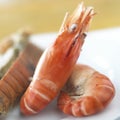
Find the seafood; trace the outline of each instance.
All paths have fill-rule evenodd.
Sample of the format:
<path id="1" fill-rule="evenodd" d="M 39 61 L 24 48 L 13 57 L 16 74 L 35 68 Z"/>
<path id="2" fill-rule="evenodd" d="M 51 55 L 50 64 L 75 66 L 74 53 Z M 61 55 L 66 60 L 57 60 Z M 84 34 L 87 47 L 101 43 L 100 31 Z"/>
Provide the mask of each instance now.
<path id="1" fill-rule="evenodd" d="M 29 38 L 30 34 L 29 30 L 25 29 L 23 30 L 21 30 L 16 33 L 15 33 L 4 39 L 0 42 L 0 79 L 2 78 L 8 69 L 18 56 L 21 51 L 25 48 L 29 41 Z"/>
<path id="2" fill-rule="evenodd" d="M 22 47 L 24 46 L 20 46 L 20 48 L 15 45 L 17 48 L 14 49 L 20 49 L 22 50 L 19 55 L 17 55 L 15 60 L 14 60 L 10 66 L 10 67 L 7 66 L 6 72 L 2 77 L 0 81 L 0 114 L 7 114 L 8 110 L 14 106 L 18 101 L 22 95 L 23 94 L 30 83 L 29 76 L 30 78 L 33 74 L 38 61 L 41 54 L 42 54 L 42 50 L 41 50 L 31 43 L 28 42 L 25 48 L 23 49 Z M 22 40 L 18 41 L 21 42 L 21 41 Z"/>
<path id="3" fill-rule="evenodd" d="M 89 66 L 81 64 L 77 64 L 74 68 L 72 73 L 70 76 L 68 81 L 64 87 L 63 90 L 62 89 L 58 98 L 57 104 L 59 109 L 65 113 L 70 115 L 77 116 L 86 116 L 94 114 L 101 111 L 110 103 L 113 98 L 115 94 L 115 89 L 109 78 L 102 74 L 98 72 L 94 69 Z"/>
<path id="4" fill-rule="evenodd" d="M 21 112 L 25 115 L 29 115 L 36 114 L 42 110 L 44 108 L 56 97 L 58 93 L 65 84 L 66 83 L 79 56 L 84 40 L 86 36 L 86 32 L 88 31 L 88 27 L 92 18 L 94 14 L 94 11 L 92 7 L 87 7 L 86 9 L 82 2 L 78 7 L 73 13 L 71 16 L 66 15 L 57 37 L 51 46 L 50 46 L 45 50 L 40 59 L 35 70 L 32 81 L 27 89 L 25 93 L 22 97 L 20 102 L 20 106 Z"/>

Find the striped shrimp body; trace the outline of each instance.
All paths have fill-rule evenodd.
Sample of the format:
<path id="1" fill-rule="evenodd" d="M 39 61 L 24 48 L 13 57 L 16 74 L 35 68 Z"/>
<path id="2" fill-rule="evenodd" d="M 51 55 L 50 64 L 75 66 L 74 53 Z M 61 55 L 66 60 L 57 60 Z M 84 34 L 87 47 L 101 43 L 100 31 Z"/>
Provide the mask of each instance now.
<path id="1" fill-rule="evenodd" d="M 67 83 L 61 91 L 60 95 L 58 98 L 58 103 L 57 103 L 60 110 L 62 110 L 64 113 L 75 116 L 86 116 L 94 114 L 101 111 L 110 103 L 113 98 L 115 94 L 115 90 L 113 85 L 109 79 L 109 78 L 102 74 L 98 72 L 92 68 L 86 65 L 78 64 L 74 66 L 74 68 L 72 73 Z"/>
<path id="2" fill-rule="evenodd" d="M 61 27 L 58 35 L 56 39 L 51 46 L 48 47 L 44 52 L 39 61 L 34 74 L 33 79 L 30 85 L 21 99 L 20 104 L 21 112 L 26 115 L 35 114 L 42 110 L 44 108 L 55 98 L 62 87 L 63 87 L 71 73 L 74 66 L 78 58 L 86 35 L 84 34 L 87 32 L 89 24 L 93 15 L 94 15 L 93 8 L 85 8 L 83 4 L 80 4 L 73 14 L 69 17 L 67 13 Z"/>
<path id="3" fill-rule="evenodd" d="M 0 114 L 7 114 L 7 113 L 10 109 L 11 108 L 16 105 L 20 98 L 23 94 L 30 83 L 29 77 L 31 77 L 33 75 L 34 71 L 35 68 L 39 59 L 40 55 L 41 53 L 42 55 L 42 51 L 39 49 L 34 45 L 30 43 L 28 43 L 28 44 L 20 54 L 15 60 L 12 65 L 8 69 L 3 77 L 1 78 L 0 83 Z"/>

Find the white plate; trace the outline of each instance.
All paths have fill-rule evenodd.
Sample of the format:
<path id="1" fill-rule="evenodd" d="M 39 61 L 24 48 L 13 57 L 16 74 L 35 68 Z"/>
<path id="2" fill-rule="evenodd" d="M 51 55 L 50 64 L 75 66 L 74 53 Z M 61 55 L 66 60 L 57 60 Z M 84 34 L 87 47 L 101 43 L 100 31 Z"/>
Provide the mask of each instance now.
<path id="1" fill-rule="evenodd" d="M 5 117 L 0 118 L 0 120 L 120 120 L 120 74 L 120 28 L 113 28 L 115 29 L 111 29 L 101 30 L 97 31 L 89 32 L 82 50 L 81 55 L 78 61 L 79 63 L 83 63 L 89 65 L 99 71 L 105 74 L 110 78 L 114 85 L 116 90 L 116 94 L 113 100 L 110 104 L 103 112 L 87 117 L 77 118 L 63 114 L 61 111 L 59 111 L 56 105 L 56 99 L 41 112 L 37 115 L 28 117 L 25 117 L 20 114 L 19 107 L 17 107 L 8 113 L 9 114 Z M 40 47 L 44 49 L 54 40 L 57 34 L 55 33 L 51 33 L 47 34 L 41 34 L 35 35 L 31 37 L 31 41 Z"/>

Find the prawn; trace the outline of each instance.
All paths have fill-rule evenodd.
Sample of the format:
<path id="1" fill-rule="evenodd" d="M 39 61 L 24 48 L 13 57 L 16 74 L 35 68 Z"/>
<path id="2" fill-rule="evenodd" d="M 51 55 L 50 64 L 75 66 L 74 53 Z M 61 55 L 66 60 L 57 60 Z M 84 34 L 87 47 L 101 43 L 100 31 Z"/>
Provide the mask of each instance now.
<path id="1" fill-rule="evenodd" d="M 112 83 L 109 78 L 102 74 L 98 72 L 94 69 L 89 66 L 80 64 L 76 64 L 71 74 L 68 81 L 64 87 L 63 90 L 62 89 L 58 98 L 57 105 L 60 110 L 67 114 L 75 116 L 86 116 L 94 114 L 101 111 L 110 103 L 113 98 L 115 94 L 115 89 Z"/>
<path id="2" fill-rule="evenodd" d="M 72 71 L 73 68 L 79 56 L 84 40 L 86 36 L 86 32 L 88 31 L 88 27 L 92 18 L 94 14 L 94 11 L 92 7 L 87 7 L 86 9 L 82 2 L 70 17 L 67 12 L 63 22 L 58 35 L 53 44 L 46 49 L 39 60 L 39 61 L 35 70 L 32 81 L 27 89 L 25 93 L 22 97 L 20 102 L 20 106 L 21 112 L 25 115 L 29 115 L 36 114 L 42 110 L 56 97 L 58 93 L 65 84 Z"/>
<path id="3" fill-rule="evenodd" d="M 31 35 L 30 30 L 23 28 L 25 29 L 22 29 L 12 34 L 7 37 L 5 37 L 2 41 L 1 39 L 0 46 L 0 80 L 3 77 L 6 72 L 10 67 L 12 64 L 16 59 L 22 51 L 27 45 L 29 43 L 29 39 L 30 35 Z"/>
<path id="4" fill-rule="evenodd" d="M 0 81 L 0 114 L 6 114 L 10 108 L 14 107 L 16 104 L 18 102 L 30 83 L 29 76 L 30 78 L 33 74 L 38 61 L 40 56 L 40 53 L 42 53 L 42 51 L 34 45 L 30 43 L 28 43 L 28 44 L 24 50 L 20 54 L 13 63 L 5 74 Z"/>
<path id="5" fill-rule="evenodd" d="M 42 54 L 42 50 L 33 44 L 29 42 L 29 35 L 30 37 L 29 31 L 24 30 L 19 33 L 16 33 L 9 37 L 3 40 L 0 45 L 1 49 L 0 50 L 0 88 L 0 114 L 7 114 L 8 110 L 16 105 L 22 95 L 23 94 L 30 83 L 29 76 L 30 78 L 33 74 L 38 61 L 41 54 Z M 8 59 L 5 59 L 6 58 Z"/>

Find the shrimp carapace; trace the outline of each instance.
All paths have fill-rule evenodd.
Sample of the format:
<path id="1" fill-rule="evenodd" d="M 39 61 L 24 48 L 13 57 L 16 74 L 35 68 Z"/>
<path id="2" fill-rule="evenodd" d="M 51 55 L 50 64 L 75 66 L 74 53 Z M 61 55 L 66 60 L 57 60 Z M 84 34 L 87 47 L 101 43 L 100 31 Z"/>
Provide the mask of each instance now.
<path id="1" fill-rule="evenodd" d="M 74 67 L 72 74 L 70 76 L 68 81 L 61 92 L 59 98 L 58 97 L 58 102 L 57 104 L 59 109 L 65 113 L 70 115 L 77 116 L 86 116 L 94 114 L 101 111 L 110 103 L 113 98 L 115 94 L 115 89 L 112 83 L 109 78 L 102 74 L 98 72 L 92 68 L 86 65 L 78 64 Z"/>

